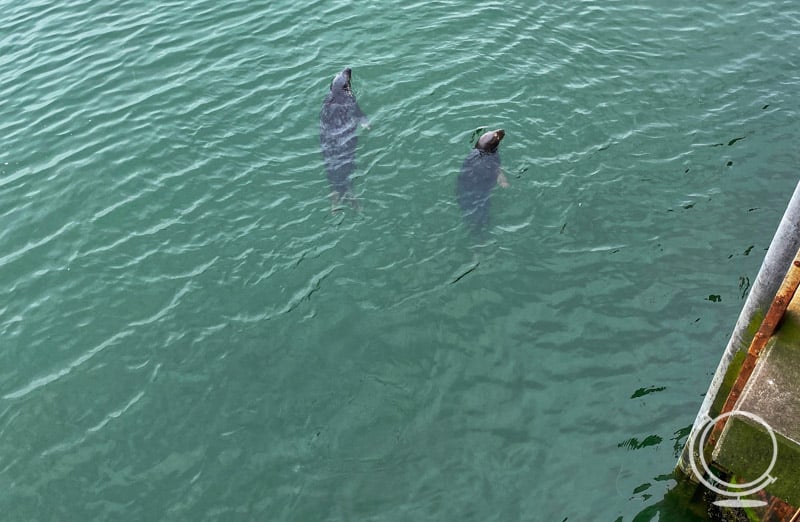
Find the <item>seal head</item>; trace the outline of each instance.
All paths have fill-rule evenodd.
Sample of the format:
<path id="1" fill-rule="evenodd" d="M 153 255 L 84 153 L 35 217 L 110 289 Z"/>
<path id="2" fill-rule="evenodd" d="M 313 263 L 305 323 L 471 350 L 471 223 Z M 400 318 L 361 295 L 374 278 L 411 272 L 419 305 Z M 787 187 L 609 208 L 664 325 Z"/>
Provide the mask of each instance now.
<path id="1" fill-rule="evenodd" d="M 504 129 L 498 129 L 496 130 L 487 132 L 482 135 L 476 143 L 475 148 L 476 148 L 484 152 L 492 153 L 496 151 L 505 134 Z"/>
<path id="2" fill-rule="evenodd" d="M 336 75 L 331 82 L 330 89 L 334 96 L 340 95 L 352 95 L 351 84 L 351 78 L 352 72 L 351 68 L 346 68 Z"/>

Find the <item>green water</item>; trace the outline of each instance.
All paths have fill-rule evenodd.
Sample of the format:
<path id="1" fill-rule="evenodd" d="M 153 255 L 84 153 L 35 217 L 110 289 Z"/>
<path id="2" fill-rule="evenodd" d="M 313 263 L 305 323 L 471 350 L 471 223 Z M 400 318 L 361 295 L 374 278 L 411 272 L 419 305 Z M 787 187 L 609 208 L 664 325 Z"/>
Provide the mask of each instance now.
<path id="1" fill-rule="evenodd" d="M 0 2 L 0 291 L 0 510 L 3 520 L 556 520 L 629 520 L 656 506 L 673 484 L 670 473 L 741 306 L 799 175 L 800 5 L 793 1 L 729 2 L 404 2 L 200 2 Z M 362 210 L 331 213 L 317 132 L 320 106 L 332 77 L 345 66 L 353 67 L 353 87 L 372 128 L 361 131 L 354 185 Z M 455 179 L 478 127 L 506 129 L 500 152 L 510 188 L 493 192 L 491 228 L 479 243 L 466 232 L 454 195 Z"/>

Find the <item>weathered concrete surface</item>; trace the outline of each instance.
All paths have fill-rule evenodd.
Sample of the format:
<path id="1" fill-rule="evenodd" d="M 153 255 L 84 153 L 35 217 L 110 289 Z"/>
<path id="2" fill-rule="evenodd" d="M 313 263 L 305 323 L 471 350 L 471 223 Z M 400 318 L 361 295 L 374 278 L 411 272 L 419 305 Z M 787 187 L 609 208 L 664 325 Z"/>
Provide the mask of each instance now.
<path id="1" fill-rule="evenodd" d="M 767 487 L 766 491 L 796 506 L 800 506 L 800 298 L 796 293 L 782 322 L 762 354 L 734 410 L 749 412 L 759 416 L 775 433 L 778 444 L 778 455 L 776 463 L 770 475 L 778 479 Z M 773 446 L 767 430 L 760 424 L 741 416 L 734 415 L 730 418 L 712 455 L 713 461 L 745 482 L 755 480 L 767 470 L 773 455 Z"/>

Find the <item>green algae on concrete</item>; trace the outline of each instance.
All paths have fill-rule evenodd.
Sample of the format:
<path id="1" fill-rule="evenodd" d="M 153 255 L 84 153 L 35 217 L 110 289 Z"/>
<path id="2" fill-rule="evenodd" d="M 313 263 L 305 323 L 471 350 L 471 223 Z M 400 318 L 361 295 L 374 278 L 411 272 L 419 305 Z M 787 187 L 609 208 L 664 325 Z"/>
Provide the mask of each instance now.
<path id="1" fill-rule="evenodd" d="M 764 427 L 745 418 L 731 416 L 715 453 L 714 462 L 739 479 L 738 484 L 759 480 L 769 468 L 773 455 L 772 440 Z M 800 469 L 800 455 L 796 443 L 784 437 L 779 433 L 775 433 L 778 449 L 774 468 L 768 474 L 776 480 L 764 488 L 768 493 L 776 496 L 793 505 L 800 505 L 800 481 L 797 480 Z"/>
<path id="2" fill-rule="evenodd" d="M 785 313 L 776 333 L 778 340 L 783 344 L 789 346 L 800 347 L 800 310 L 793 302 Z"/>
<path id="3" fill-rule="evenodd" d="M 736 406 L 736 410 L 754 414 L 761 418 L 774 432 L 778 446 L 778 454 L 774 468 L 770 474 L 778 480 L 764 488 L 770 493 L 795 506 L 800 505 L 800 312 L 794 300 L 778 329 L 768 343 Z M 756 480 L 768 469 L 773 453 L 772 443 L 766 427 L 745 417 L 732 415 L 714 451 L 714 462 L 745 482 Z"/>
<path id="4" fill-rule="evenodd" d="M 720 385 L 716 396 L 708 413 L 709 418 L 714 418 L 719 415 L 726 400 L 739 374 L 742 365 L 747 355 L 747 348 L 740 350 L 733 356 Z"/>
<path id="5" fill-rule="evenodd" d="M 719 415 L 726 400 L 737 378 L 748 351 L 750 345 L 762 323 L 767 311 L 758 309 L 751 317 L 743 336 L 741 345 L 738 351 L 733 356 L 717 391 L 712 404 L 708 413 L 709 418 L 714 418 Z"/>

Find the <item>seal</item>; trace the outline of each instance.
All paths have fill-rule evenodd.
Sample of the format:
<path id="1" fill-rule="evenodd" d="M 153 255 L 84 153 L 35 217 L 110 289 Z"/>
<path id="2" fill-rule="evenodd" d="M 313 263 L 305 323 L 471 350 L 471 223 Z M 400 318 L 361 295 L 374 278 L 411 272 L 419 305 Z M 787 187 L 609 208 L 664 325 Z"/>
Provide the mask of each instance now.
<path id="1" fill-rule="evenodd" d="M 510 185 L 501 170 L 501 165 L 498 147 L 505 134 L 503 128 L 483 133 L 476 143 L 474 148 L 463 162 L 457 181 L 456 193 L 458 202 L 463 214 L 463 219 L 472 232 L 479 233 L 487 227 L 489 223 L 490 197 L 492 188 L 497 184 L 506 189 Z"/>
<path id="2" fill-rule="evenodd" d="M 341 199 L 348 199 L 355 208 L 357 204 L 353 195 L 350 177 L 355 168 L 355 154 L 357 143 L 357 127 L 359 123 L 368 127 L 368 121 L 358 104 L 351 88 L 352 69 L 346 67 L 332 79 L 329 92 L 324 99 L 320 115 L 320 140 L 321 150 L 331 191 L 332 204 L 334 208 Z"/>

